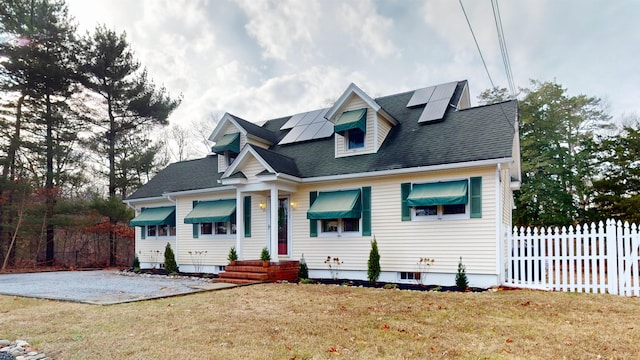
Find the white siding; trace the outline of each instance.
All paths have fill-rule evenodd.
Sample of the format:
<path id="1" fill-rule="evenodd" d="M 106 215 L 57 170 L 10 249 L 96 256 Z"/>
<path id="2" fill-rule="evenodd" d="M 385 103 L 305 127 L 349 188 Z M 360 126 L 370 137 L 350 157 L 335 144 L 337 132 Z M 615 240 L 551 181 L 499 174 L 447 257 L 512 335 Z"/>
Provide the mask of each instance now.
<path id="1" fill-rule="evenodd" d="M 242 164 L 242 168 L 237 168 L 245 174 L 249 183 L 253 183 L 258 181 L 256 175 L 261 172 L 265 170 L 265 167 L 256 159 L 252 156 L 247 156 L 248 160 Z"/>
<path id="2" fill-rule="evenodd" d="M 243 250 L 239 257 L 246 260 L 255 259 L 259 259 L 261 249 L 267 245 L 267 225 L 266 210 L 260 209 L 260 203 L 267 205 L 267 199 L 265 194 L 257 193 L 247 193 L 251 198 L 252 205 L 251 208 L 251 238 L 243 238 Z M 242 229 L 241 235 L 244 235 L 244 229 Z"/>
<path id="3" fill-rule="evenodd" d="M 377 151 L 383 143 L 386 138 L 392 127 L 392 125 L 385 119 L 379 115 L 377 117 L 378 130 L 377 128 L 377 141 L 375 149 Z"/>
<path id="4" fill-rule="evenodd" d="M 171 244 L 172 249 L 176 250 L 176 237 L 150 237 L 146 236 L 145 239 L 141 239 L 142 227 L 135 227 L 135 253 L 142 264 L 152 264 L 146 266 L 153 266 L 164 263 L 164 253 L 167 242 Z M 148 202 L 141 204 L 136 204 L 136 209 L 157 207 L 172 206 L 176 204 L 167 201 L 160 201 Z M 139 211 L 135 213 L 138 215 Z"/>
<path id="5" fill-rule="evenodd" d="M 226 192 L 207 197 L 201 196 L 182 196 L 178 198 L 176 211 L 177 223 L 177 239 L 178 250 L 176 253 L 176 258 L 178 265 L 189 264 L 193 264 L 194 260 L 202 263 L 202 265 L 225 265 L 227 262 L 226 258 L 230 247 L 236 245 L 236 239 L 235 235 L 231 235 L 218 238 L 193 238 L 193 225 L 184 223 L 184 218 L 193 208 L 193 200 L 205 201 L 236 198 L 235 192 Z M 206 252 L 202 259 L 196 259 L 196 252 Z"/>
<path id="6" fill-rule="evenodd" d="M 220 238 L 193 238 L 193 224 L 184 224 L 184 218 L 192 209 L 194 200 L 204 201 L 235 198 L 235 192 L 217 193 L 215 197 L 192 196 L 183 196 L 178 199 L 177 216 L 178 250 L 176 254 L 178 265 L 194 265 L 198 263 L 202 265 L 218 265 L 223 266 L 227 264 L 227 257 L 230 247 L 236 245 L 236 234 Z M 238 228 L 237 232 L 242 238 L 243 247 L 242 252 L 238 254 L 241 259 L 258 259 L 262 248 L 266 245 L 266 211 L 260 209 L 260 203 L 266 204 L 266 197 L 259 193 L 243 193 L 243 196 L 251 196 L 251 237 L 244 238 L 244 228 Z"/>
<path id="7" fill-rule="evenodd" d="M 436 172 L 417 176 L 399 176 L 380 179 L 369 179 L 359 182 L 326 183 L 315 185 L 304 185 L 291 199 L 299 204 L 293 212 L 292 236 L 293 240 L 293 258 L 297 259 L 304 255 L 310 269 L 327 270 L 327 265 L 323 263 L 327 256 L 338 257 L 343 261 L 342 270 L 366 270 L 371 237 L 355 237 L 329 238 L 309 236 L 309 222 L 306 218 L 306 212 L 309 207 L 309 192 L 347 189 L 372 186 L 372 234 L 376 236 L 381 256 L 381 266 L 383 271 L 415 271 L 419 257 L 435 258 L 435 262 L 429 272 L 455 273 L 461 256 L 469 274 L 496 274 L 496 254 L 498 234 L 496 234 L 496 179 L 494 167 L 488 167 L 481 170 Z M 466 179 L 472 176 L 482 176 L 482 219 L 472 219 L 424 221 L 401 221 L 401 193 L 400 184 L 406 182 L 424 182 Z"/>

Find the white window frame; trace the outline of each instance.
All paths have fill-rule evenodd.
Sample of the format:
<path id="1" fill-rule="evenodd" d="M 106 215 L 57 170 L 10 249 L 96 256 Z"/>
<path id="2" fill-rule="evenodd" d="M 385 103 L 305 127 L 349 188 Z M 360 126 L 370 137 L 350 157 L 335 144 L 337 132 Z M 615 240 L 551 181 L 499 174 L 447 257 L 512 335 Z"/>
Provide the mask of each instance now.
<path id="1" fill-rule="evenodd" d="M 237 231 L 237 223 L 235 222 L 228 221 L 226 222 L 202 223 L 198 223 L 198 232 L 199 238 L 235 238 Z M 225 229 L 226 227 L 227 233 L 225 234 L 216 234 L 216 224 L 225 224 Z M 202 234 L 202 224 L 211 224 L 212 230 L 212 234 Z"/>
<path id="2" fill-rule="evenodd" d="M 345 141 L 344 145 L 346 153 L 347 152 L 358 152 L 363 150 L 366 149 L 366 132 L 362 132 L 363 134 L 363 139 L 362 146 L 354 148 L 350 148 L 350 141 L 351 131 L 353 130 L 347 130 L 344 137 Z"/>
<path id="3" fill-rule="evenodd" d="M 236 152 L 231 152 L 227 150 L 228 151 L 224 151 L 224 157 L 227 168 L 236 160 L 239 154 L 235 153 Z M 232 157 L 231 154 L 235 154 L 232 161 Z"/>
<path id="4" fill-rule="evenodd" d="M 167 235 L 159 235 L 159 227 L 163 225 L 146 225 L 148 226 L 144 226 L 145 235 L 145 239 L 169 238 L 175 238 L 176 236 L 177 229 L 176 225 L 165 225 L 169 228 L 168 229 Z M 150 236 L 149 231 L 151 228 L 155 228 L 155 235 L 151 235 Z M 174 233 L 172 236 L 171 233 L 171 229 L 174 229 Z"/>
<path id="5" fill-rule="evenodd" d="M 357 219 L 358 221 L 358 231 L 344 231 L 344 225 L 343 218 L 336 219 L 322 219 L 318 220 L 318 236 L 321 237 L 362 237 L 362 218 Z M 333 232 L 325 232 L 323 226 L 322 222 L 326 220 L 337 220 L 338 224 L 337 231 Z"/>

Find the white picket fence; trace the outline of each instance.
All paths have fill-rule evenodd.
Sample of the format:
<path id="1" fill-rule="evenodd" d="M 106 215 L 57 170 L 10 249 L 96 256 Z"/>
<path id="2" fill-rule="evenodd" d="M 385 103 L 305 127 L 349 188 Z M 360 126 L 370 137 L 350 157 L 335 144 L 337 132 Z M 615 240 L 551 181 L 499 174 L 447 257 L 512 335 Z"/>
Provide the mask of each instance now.
<path id="1" fill-rule="evenodd" d="M 605 293 L 629 296 L 640 296 L 640 228 L 635 224 L 624 223 L 607 220 L 605 224 L 601 223 L 565 228 L 514 228 L 508 242 L 507 262 L 504 282 L 506 286 L 562 291 L 579 292 Z"/>

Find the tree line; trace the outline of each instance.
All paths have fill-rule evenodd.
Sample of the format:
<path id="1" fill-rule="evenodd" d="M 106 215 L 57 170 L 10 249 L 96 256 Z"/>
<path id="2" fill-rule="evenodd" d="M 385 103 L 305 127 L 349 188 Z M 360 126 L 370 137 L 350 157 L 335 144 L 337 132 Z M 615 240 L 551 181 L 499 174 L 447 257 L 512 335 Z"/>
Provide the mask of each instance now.
<path id="1" fill-rule="evenodd" d="M 555 82 L 543 82 L 532 80 L 529 88 L 520 89 L 519 97 L 519 121 L 522 183 L 515 195 L 514 226 L 564 226 L 602 221 L 610 218 L 638 223 L 640 219 L 640 124 L 636 116 L 630 116 L 615 124 L 605 110 L 601 99 L 584 95 L 570 96 L 565 88 Z M 484 104 L 495 103 L 509 99 L 506 88 L 487 89 L 477 97 Z"/>
<path id="2" fill-rule="evenodd" d="M 0 3 L 0 103 L 0 258 L 2 266 L 40 263 L 54 266 L 58 246 L 71 240 L 79 240 L 68 249 L 77 254 L 77 248 L 88 247 L 87 237 L 99 242 L 107 242 L 108 260 L 95 260 L 101 265 L 116 265 L 128 260 L 126 252 L 118 259 L 117 243 L 131 244 L 133 232 L 125 224 L 134 215 L 121 201 L 151 177 L 164 163 L 158 161 L 159 143 L 152 140 L 150 133 L 154 127 L 167 125 L 169 115 L 180 105 L 180 98 L 172 97 L 164 87 L 156 85 L 135 57 L 124 33 L 120 34 L 104 26 L 99 26 L 91 33 L 80 35 L 63 0 L 9 0 Z"/>

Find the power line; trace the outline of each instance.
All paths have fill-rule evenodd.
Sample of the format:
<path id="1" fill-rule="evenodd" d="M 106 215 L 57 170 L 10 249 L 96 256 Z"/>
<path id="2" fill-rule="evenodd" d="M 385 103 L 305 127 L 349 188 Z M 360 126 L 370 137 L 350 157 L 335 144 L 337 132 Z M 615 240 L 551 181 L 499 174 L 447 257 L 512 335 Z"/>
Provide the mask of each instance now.
<path id="1" fill-rule="evenodd" d="M 478 51 L 484 67 L 488 77 L 493 89 L 497 88 L 496 87 L 492 79 L 485 61 L 480 48 L 474 32 L 471 25 L 468 17 L 463 5 L 462 0 L 458 0 L 461 7 L 469 28 L 473 37 L 476 46 Z"/>
<path id="2" fill-rule="evenodd" d="M 461 0 L 458 1 L 461 7 L 469 28 L 472 35 L 478 51 L 484 67 L 488 77 L 493 89 L 497 89 L 492 79 L 485 61 L 480 48 L 474 32 L 468 17 Z M 506 122 L 513 128 L 516 126 L 511 121 L 506 114 L 506 113 L 503 107 L 504 103 L 500 103 L 498 104 Z M 492 5 L 494 1 L 492 0 Z"/>
<path id="3" fill-rule="evenodd" d="M 515 99 L 515 86 L 508 53 L 504 31 L 502 24 L 500 12 L 498 2 L 498 0 L 491 0 L 493 13 L 501 52 L 503 63 L 505 68 L 505 72 L 507 79 L 508 85 L 511 93 L 511 97 Z"/>

